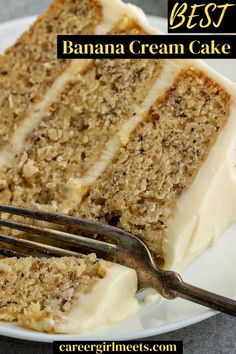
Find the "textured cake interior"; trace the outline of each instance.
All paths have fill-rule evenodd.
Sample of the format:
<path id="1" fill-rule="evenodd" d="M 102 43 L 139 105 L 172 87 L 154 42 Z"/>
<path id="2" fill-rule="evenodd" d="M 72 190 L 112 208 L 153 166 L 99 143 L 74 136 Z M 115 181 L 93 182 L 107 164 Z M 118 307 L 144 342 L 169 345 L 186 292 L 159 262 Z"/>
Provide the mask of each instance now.
<path id="1" fill-rule="evenodd" d="M 75 301 L 79 299 L 79 295 L 90 291 L 97 281 L 105 277 L 106 273 L 106 267 L 97 260 L 95 256 L 91 255 L 83 259 L 70 257 L 45 259 L 31 258 L 23 258 L 17 261 L 15 258 L 2 260 L 0 263 L 0 320 L 11 321 L 17 321 L 25 327 L 35 328 L 39 329 L 40 320 L 49 318 L 49 316 L 57 320 L 70 311 Z M 49 327 L 46 331 L 50 331 Z"/>
<path id="2" fill-rule="evenodd" d="M 0 59 L 0 145 L 5 145 L 0 151 L 0 199 L 1 203 L 72 214 L 101 221 L 132 232 L 145 240 L 161 265 L 163 261 L 163 243 L 168 220 L 172 215 L 177 201 L 192 183 L 225 124 L 230 110 L 230 97 L 226 91 L 194 65 L 172 60 L 127 60 L 61 61 L 56 59 L 56 33 L 85 34 L 95 33 L 104 21 L 104 13 L 100 1 L 90 0 L 58 0 Z M 118 21 L 114 21 L 106 33 L 119 34 L 143 34 L 147 32 L 123 11 Z M 63 76 L 61 87 L 56 89 L 44 110 L 38 115 L 36 103 L 41 103 L 48 96 L 47 91 Z M 106 20 L 111 20 L 111 12 Z M 112 3 L 106 0 L 106 6 Z"/>
<path id="3" fill-rule="evenodd" d="M 158 77 L 161 67 L 161 61 L 155 60 L 96 60 L 87 70 L 84 74 L 79 76 L 79 80 L 69 84 L 65 87 L 58 100 L 50 109 L 50 113 L 46 115 L 32 133 L 26 139 L 22 153 L 17 156 L 10 167 L 6 166 L 2 168 L 0 175 L 5 184 L 5 188 L 2 188 L 1 199 L 5 204 L 26 205 L 33 207 L 40 205 L 46 205 L 49 209 L 60 210 L 63 202 L 74 179 L 79 178 L 97 161 L 104 149 L 107 142 L 117 131 L 118 127 L 132 116 L 135 106 L 142 104 L 143 100 L 154 80 Z"/>
<path id="4" fill-rule="evenodd" d="M 39 18 L 29 31 L 24 34 L 19 38 L 14 46 L 7 50 L 5 54 L 0 57 L 0 144 L 1 145 L 8 141 L 12 133 L 21 120 L 25 118 L 27 112 L 32 106 L 42 98 L 47 89 L 70 63 L 70 61 L 58 60 L 56 56 L 57 34 L 93 34 L 96 27 L 99 23 L 101 19 L 101 8 L 96 0 L 80 0 L 79 4 L 73 0 L 57 0 L 44 15 Z"/>
<path id="5" fill-rule="evenodd" d="M 164 96 L 159 98 L 147 114 L 144 121 L 134 131 L 127 145 L 120 149 L 110 165 L 91 188 L 81 204 L 74 212 L 87 218 L 91 217 L 124 229 L 130 231 L 144 239 L 157 257 L 162 258 L 162 242 L 165 235 L 166 223 L 172 212 L 177 200 L 185 189 L 191 184 L 200 166 L 205 159 L 211 147 L 215 142 L 220 130 L 226 122 L 229 111 L 229 96 L 212 81 L 196 70 L 190 68 L 181 73 L 173 85 Z"/>

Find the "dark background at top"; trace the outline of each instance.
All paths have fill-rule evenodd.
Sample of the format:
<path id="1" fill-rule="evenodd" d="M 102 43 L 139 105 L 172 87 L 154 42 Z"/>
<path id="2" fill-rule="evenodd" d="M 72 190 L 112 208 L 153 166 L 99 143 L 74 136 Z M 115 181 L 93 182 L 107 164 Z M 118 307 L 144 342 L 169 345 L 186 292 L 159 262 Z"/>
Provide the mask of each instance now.
<path id="1" fill-rule="evenodd" d="M 23 17 L 38 14 L 42 12 L 53 0 L 0 0 L 0 22 L 4 21 L 18 17 Z M 167 0 L 124 0 L 125 2 L 129 2 L 141 7 L 146 11 L 144 12 L 154 15 L 167 16 Z"/>

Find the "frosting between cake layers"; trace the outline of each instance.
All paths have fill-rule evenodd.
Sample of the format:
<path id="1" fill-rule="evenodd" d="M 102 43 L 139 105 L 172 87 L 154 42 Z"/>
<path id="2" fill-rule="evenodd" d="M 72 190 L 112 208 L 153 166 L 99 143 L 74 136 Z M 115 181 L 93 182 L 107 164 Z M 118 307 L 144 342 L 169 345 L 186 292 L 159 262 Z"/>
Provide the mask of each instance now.
<path id="1" fill-rule="evenodd" d="M 168 224 L 166 238 L 163 245 L 165 258 L 165 265 L 166 269 L 173 269 L 179 271 L 183 270 L 199 255 L 209 246 L 213 244 L 223 231 L 228 226 L 236 220 L 236 211 L 235 207 L 236 191 L 236 88 L 236 84 L 234 84 L 212 69 L 201 60 L 188 60 L 188 63 L 196 66 L 205 73 L 227 91 L 231 96 L 231 111 L 226 126 L 222 131 L 208 157 L 200 169 L 196 178 L 192 185 L 182 195 L 179 201 L 175 212 Z M 147 21 L 145 16 L 130 7 L 130 15 L 136 17 L 136 21 L 149 33 L 154 34 L 160 34 L 160 32 L 151 26 Z M 123 144 L 141 119 L 137 118 L 125 123 L 120 132 Z M 124 4 L 119 0 L 114 1 L 118 7 Z M 158 94 L 158 90 L 153 88 L 153 93 Z M 146 103 L 152 95 L 147 96 Z M 125 130 L 128 134 L 121 135 Z M 172 76 L 175 78 L 179 72 Z M 186 59 L 183 63 L 188 64 Z"/>
<path id="2" fill-rule="evenodd" d="M 137 289 L 137 275 L 135 271 L 129 268 L 117 264 L 113 264 L 107 269 L 107 273 L 105 277 L 97 282 L 90 293 L 79 294 L 79 299 L 73 306 L 71 312 L 64 316 L 60 321 L 53 324 L 50 319 L 50 323 L 57 333 L 79 333 L 87 331 L 92 331 L 123 320 L 137 312 L 140 307 L 139 303 L 135 297 L 135 293 Z"/>
<path id="3" fill-rule="evenodd" d="M 43 99 L 37 103 L 31 108 L 23 122 L 18 126 L 11 139 L 11 142 L 1 149 L 0 160 L 0 167 L 9 165 L 17 154 L 23 150 L 25 140 L 28 134 L 30 134 L 37 126 L 40 122 L 49 112 L 51 106 L 57 99 L 60 94 L 68 83 L 80 79 L 80 75 L 92 61 L 87 59 L 80 59 L 78 60 L 73 60 L 71 64 L 65 70 L 55 81 L 45 94 Z M 149 25 L 144 12 L 139 8 L 131 4 L 125 4 L 120 0 L 99 0 L 102 6 L 103 18 L 102 22 L 95 28 L 95 34 L 102 35 L 109 32 L 122 17 L 122 16 L 127 15 L 142 25 L 147 31 L 149 30 L 157 33 L 157 31 Z M 73 180 L 70 184 L 74 184 Z"/>
<path id="4" fill-rule="evenodd" d="M 116 135 L 109 140 L 97 163 L 80 179 L 76 179 L 69 182 L 73 193 L 73 198 L 69 197 L 66 203 L 78 202 L 86 191 L 89 185 L 93 184 L 104 171 L 120 147 L 128 142 L 130 134 L 144 118 L 144 113 L 151 107 L 155 100 L 163 94 L 173 83 L 180 70 L 188 65 L 196 65 L 228 91 L 232 96 L 232 103 L 231 112 L 228 122 L 218 138 L 217 142 L 199 172 L 194 182 L 181 197 L 178 203 L 176 211 L 169 222 L 164 247 L 166 262 L 166 267 L 181 270 L 187 266 L 198 254 L 215 240 L 224 229 L 228 225 L 236 219 L 233 203 L 236 195 L 235 156 L 236 138 L 235 133 L 236 129 L 235 96 L 236 86 L 223 78 L 198 60 L 166 60 L 161 74 L 154 84 L 141 107 L 134 108 L 136 116 L 132 117 L 121 126 Z M 37 104 L 29 114 L 22 125 L 18 127 L 12 138 L 13 143 L 2 150 L 0 157 L 0 166 L 10 163 L 12 158 L 23 149 L 26 136 L 31 132 L 48 112 L 51 104 L 55 101 L 62 90 L 69 81 L 79 80 L 81 73 L 92 61 L 75 60 L 55 82 L 46 94 L 44 100 Z M 103 21 L 96 29 L 96 34 L 106 34 L 124 14 L 128 14 L 142 25 L 148 33 L 156 34 L 160 32 L 149 26 L 144 14 L 132 5 L 126 5 L 119 0 L 102 0 L 103 12 Z"/>
<path id="5" fill-rule="evenodd" d="M 23 150 L 24 146 L 24 142 L 28 134 L 34 130 L 43 118 L 47 115 L 52 104 L 53 104 L 68 82 L 76 79 L 79 80 L 80 74 L 86 67 L 90 64 L 91 60 L 82 59 L 84 60 L 73 61 L 69 66 L 63 73 L 62 75 L 57 78 L 53 84 L 48 90 L 45 95 L 43 100 L 33 106 L 30 112 L 28 112 L 26 119 L 21 123 L 14 133 L 11 139 L 11 143 L 7 145 L 1 150 L 0 159 L 0 167 L 9 164 L 16 155 L 18 153 Z"/>
<path id="6" fill-rule="evenodd" d="M 55 81 L 45 94 L 43 99 L 34 105 L 28 112 L 26 117 L 16 130 L 11 139 L 12 142 L 1 149 L 0 162 L 0 167 L 10 164 L 16 155 L 23 150 L 25 140 L 28 134 L 34 130 L 40 122 L 49 112 L 51 106 L 57 99 L 60 94 L 68 83 L 80 79 L 80 75 L 92 61 L 88 59 L 80 59 L 76 60 L 73 60 L 69 66 L 65 70 Z M 102 35 L 108 33 L 121 18 L 123 15 L 127 14 L 127 9 L 130 9 L 131 13 L 130 16 L 145 23 L 145 14 L 139 9 L 132 5 L 127 5 L 119 0 L 100 0 L 102 6 L 103 16 L 102 22 L 96 27 L 95 32 L 96 35 Z"/>
<path id="7" fill-rule="evenodd" d="M 219 136 L 206 161 L 204 162 L 191 186 L 182 195 L 178 201 L 176 211 L 169 221 L 167 229 L 167 235 L 164 245 L 165 265 L 166 269 L 173 269 L 177 271 L 182 271 L 203 251 L 209 246 L 213 244 L 223 231 L 232 223 L 236 220 L 236 211 L 235 207 L 236 191 L 236 86 L 221 76 L 217 74 L 201 62 L 198 62 L 198 66 L 223 87 L 226 89 L 231 96 L 232 101 L 230 115 L 226 124 Z"/>
<path id="8" fill-rule="evenodd" d="M 161 97 L 171 86 L 180 72 L 186 65 L 188 61 L 184 61 L 173 60 L 169 62 L 166 61 L 164 65 L 161 73 L 153 85 L 141 106 L 134 107 L 134 115 L 119 128 L 116 135 L 111 138 L 107 143 L 104 150 L 96 164 L 91 168 L 87 172 L 82 178 L 70 180 L 68 185 L 73 191 L 70 196 L 70 200 L 78 203 L 86 192 L 90 185 L 91 185 L 98 179 L 108 166 L 111 161 L 122 145 L 126 145 L 132 132 L 133 132 L 140 122 L 145 119 L 145 113 L 149 110 L 156 100 L 158 96 Z"/>

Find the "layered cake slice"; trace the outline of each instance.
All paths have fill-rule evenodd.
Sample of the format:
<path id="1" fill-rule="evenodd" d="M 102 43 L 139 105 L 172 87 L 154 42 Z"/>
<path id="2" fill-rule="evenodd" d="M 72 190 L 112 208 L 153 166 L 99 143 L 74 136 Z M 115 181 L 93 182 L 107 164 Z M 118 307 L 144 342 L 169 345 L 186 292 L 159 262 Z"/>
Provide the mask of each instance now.
<path id="1" fill-rule="evenodd" d="M 214 241 L 227 226 L 236 219 L 236 209 L 232 206 L 236 196 L 235 173 L 235 133 L 236 129 L 235 108 L 236 92 L 234 85 L 197 60 L 80 60 L 64 61 L 56 60 L 56 37 L 57 33 L 78 34 L 157 34 L 149 25 L 141 11 L 118 0 L 57 0 L 43 16 L 0 58 L 0 130 L 1 134 L 0 173 L 1 203 L 64 213 L 101 221 L 134 233 L 147 243 L 160 266 L 181 270 Z"/>
<path id="2" fill-rule="evenodd" d="M 137 288 L 137 276 L 134 270 L 119 265 L 97 260 L 95 255 L 90 255 L 82 259 L 70 257 L 61 258 L 41 259 L 32 257 L 19 259 L 13 258 L 0 260 L 0 320 L 9 321 L 16 321 L 21 325 L 27 328 L 52 333 L 76 333 L 95 330 L 122 320 L 135 313 L 139 307 L 138 303 L 134 296 Z"/>

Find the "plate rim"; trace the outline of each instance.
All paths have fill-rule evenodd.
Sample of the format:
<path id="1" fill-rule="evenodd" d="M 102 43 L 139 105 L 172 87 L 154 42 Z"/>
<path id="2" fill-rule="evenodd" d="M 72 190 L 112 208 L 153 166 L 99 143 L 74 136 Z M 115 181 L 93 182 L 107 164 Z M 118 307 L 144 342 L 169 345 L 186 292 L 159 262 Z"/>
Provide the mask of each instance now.
<path id="1" fill-rule="evenodd" d="M 177 321 L 158 327 L 150 329 L 146 329 L 133 332 L 118 334 L 120 335 L 111 334 L 107 334 L 93 335 L 92 332 L 87 335 L 86 334 L 62 335 L 53 335 L 41 332 L 27 331 L 29 330 L 19 327 L 2 329 L 0 325 L 0 335 L 12 338 L 29 341 L 44 343 L 52 343 L 55 341 L 62 341 L 66 340 L 73 341 L 79 339 L 83 341 L 92 340 L 94 341 L 99 340 L 105 340 L 109 341 L 116 340 L 116 341 L 123 340 L 129 340 L 142 339 L 157 336 L 163 334 L 169 333 L 195 324 L 208 319 L 218 314 L 218 312 L 210 310 L 206 310 L 206 311 L 202 313 L 188 319 Z M 156 331 L 159 327 L 159 332 Z"/>
<path id="2" fill-rule="evenodd" d="M 118 335 L 106 333 L 98 334 L 92 332 L 88 334 L 62 335 L 53 335 L 41 332 L 32 331 L 19 327 L 4 327 L 4 322 L 0 322 L 0 335 L 8 337 L 22 340 L 38 342 L 45 343 L 51 343 L 56 340 L 78 340 L 78 339 L 85 340 L 129 340 L 145 338 L 151 337 L 175 331 L 179 329 L 187 327 L 195 324 L 210 318 L 218 314 L 218 312 L 208 309 L 204 309 L 201 313 L 182 320 L 172 322 L 164 325 L 158 326 L 154 328 L 148 329 L 137 330 L 133 332 L 123 333 L 118 334 Z M 6 21 L 0 23 L 0 32 L 12 26 L 22 25 L 26 23 L 30 24 L 38 16 L 34 15 L 25 17 L 17 18 Z M 163 25 L 166 23 L 166 19 L 162 17 L 158 16 L 151 15 L 147 15 L 148 19 L 156 20 L 160 21 Z"/>

